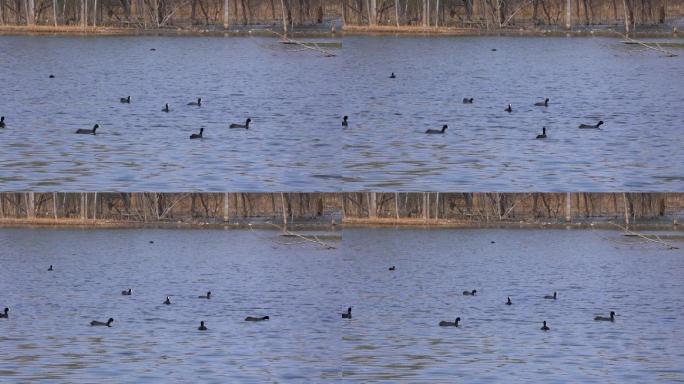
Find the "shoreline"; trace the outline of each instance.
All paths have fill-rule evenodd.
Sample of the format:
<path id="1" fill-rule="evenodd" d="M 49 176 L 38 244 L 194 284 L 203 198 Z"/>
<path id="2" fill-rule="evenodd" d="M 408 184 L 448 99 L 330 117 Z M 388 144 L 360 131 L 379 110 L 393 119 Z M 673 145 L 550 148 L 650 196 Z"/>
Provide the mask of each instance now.
<path id="1" fill-rule="evenodd" d="M 480 228 L 494 227 L 577 228 L 608 228 L 642 226 L 660 228 L 684 229 L 679 224 L 684 218 L 684 193 L 592 193 L 570 192 L 515 193 L 401 192 L 279 193 L 203 192 L 171 193 L 139 192 L 0 192 L 0 225 L 44 225 L 136 227 L 143 226 L 194 227 L 202 228 L 215 227 L 258 227 L 279 228 L 283 227 L 390 226 Z"/>
<path id="2" fill-rule="evenodd" d="M 368 26 L 346 25 L 341 30 L 329 29 L 296 29 L 288 35 L 293 37 L 322 38 L 338 38 L 346 36 L 416 36 L 439 37 L 443 36 L 460 37 L 473 37 L 477 36 L 490 37 L 506 36 L 511 37 L 609 37 L 620 38 L 621 31 L 612 28 L 604 29 L 589 29 L 584 26 L 580 29 L 569 30 L 553 29 L 529 29 L 525 28 L 511 29 L 496 29 L 486 30 L 470 28 L 403 26 L 398 27 L 392 26 Z M 225 37 L 255 36 L 260 37 L 275 37 L 271 30 L 262 26 L 241 26 L 237 29 L 175 28 L 146 29 L 102 26 L 97 27 L 37 25 L 32 26 L 18 25 L 0 25 L 0 35 L 45 35 L 68 36 L 176 36 L 193 37 L 202 36 Z M 676 31 L 652 31 L 639 31 L 631 33 L 630 37 L 653 38 L 684 38 L 684 36 Z"/>
<path id="3" fill-rule="evenodd" d="M 398 220 L 376 219 L 372 220 L 356 219 L 346 219 L 339 223 L 301 222 L 287 225 L 287 230 L 304 231 L 322 231 L 339 232 L 345 229 L 384 228 L 434 230 L 450 229 L 455 230 L 480 230 L 503 229 L 536 230 L 546 229 L 551 230 L 606 230 L 622 232 L 622 229 L 611 221 L 596 221 L 576 223 L 544 222 L 492 222 L 488 223 L 468 221 L 432 220 L 425 222 L 414 220 Z M 205 229 L 214 230 L 271 230 L 278 231 L 284 229 L 279 225 L 273 224 L 262 220 L 233 222 L 210 222 L 188 221 L 166 222 L 162 221 L 140 222 L 111 220 L 47 219 L 10 219 L 2 218 L 0 222 L 0 228 L 67 229 L 95 230 L 100 229 L 166 229 L 201 230 Z M 629 230 L 651 231 L 684 232 L 684 227 L 675 223 L 649 222 L 641 222 L 629 225 Z"/>

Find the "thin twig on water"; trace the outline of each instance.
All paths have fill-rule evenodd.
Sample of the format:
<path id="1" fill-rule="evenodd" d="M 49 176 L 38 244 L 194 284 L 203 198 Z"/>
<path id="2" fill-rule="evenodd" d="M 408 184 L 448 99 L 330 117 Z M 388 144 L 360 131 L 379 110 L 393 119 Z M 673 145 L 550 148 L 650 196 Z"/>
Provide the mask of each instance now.
<path id="1" fill-rule="evenodd" d="M 623 34 L 616 31 L 614 32 L 621 36 L 625 39 L 629 41 L 634 43 L 639 44 L 647 48 L 665 53 L 668 57 L 676 57 L 677 55 L 672 52 L 667 50 L 663 48 L 656 42 L 656 47 L 647 44 L 641 41 L 631 38 L 626 35 Z"/>
<path id="2" fill-rule="evenodd" d="M 297 237 L 308 242 L 311 242 L 322 246 L 326 249 L 335 249 L 337 248 L 333 246 L 320 240 L 315 236 L 314 237 L 313 235 L 314 239 L 309 238 L 299 234 L 293 232 L 279 226 L 273 223 L 267 223 L 279 229 L 281 229 L 282 233 L 291 236 Z"/>
<path id="3" fill-rule="evenodd" d="M 333 52 L 319 47 L 318 45 L 314 43 L 313 46 L 307 44 L 290 38 L 284 35 L 279 33 L 272 30 L 268 30 L 272 33 L 279 36 L 283 41 L 301 46 L 307 49 L 317 51 L 324 54 L 325 57 L 332 57 L 337 56 Z"/>
<path id="4" fill-rule="evenodd" d="M 668 248 L 669 249 L 679 249 L 679 248 L 668 243 L 662 240 L 657 236 L 656 235 L 657 239 L 654 239 L 634 231 L 630 230 L 627 228 L 615 223 L 611 222 L 609 223 L 620 228 L 626 233 L 642 238 L 647 241 L 654 242 L 658 244 L 662 245 Z"/>

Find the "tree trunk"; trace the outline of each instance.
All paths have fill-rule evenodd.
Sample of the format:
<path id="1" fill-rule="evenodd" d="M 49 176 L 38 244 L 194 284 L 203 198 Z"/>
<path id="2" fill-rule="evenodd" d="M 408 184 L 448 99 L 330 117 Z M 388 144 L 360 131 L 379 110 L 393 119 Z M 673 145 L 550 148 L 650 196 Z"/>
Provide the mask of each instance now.
<path id="1" fill-rule="evenodd" d="M 439 0 L 436 0 L 435 11 L 436 9 L 435 22 L 435 27 L 439 27 L 439 4 L 440 6 Z"/>
<path id="2" fill-rule="evenodd" d="M 571 14 L 571 0 L 566 0 L 566 24 L 565 22 L 566 29 L 571 29 L 572 25 Z"/>
<path id="3" fill-rule="evenodd" d="M 224 0 L 224 10 L 223 25 L 224 29 L 228 29 L 229 25 L 229 2 L 228 0 Z"/>
<path id="4" fill-rule="evenodd" d="M 34 0 L 26 0 L 25 3 L 27 19 L 27 25 L 34 25 L 35 23 L 35 5 Z"/>
<path id="5" fill-rule="evenodd" d="M 4 25 L 4 12 L 3 14 L 4 6 L 4 0 L 0 0 L 0 25 Z"/>
<path id="6" fill-rule="evenodd" d="M 367 11 L 368 25 L 371 25 L 371 15 L 370 4 L 370 0 L 365 0 L 366 6 Z"/>
<path id="7" fill-rule="evenodd" d="M 93 26 L 96 27 L 97 25 L 97 0 L 94 0 L 93 11 Z"/>
<path id="8" fill-rule="evenodd" d="M 396 25 L 398 29 L 400 24 L 399 17 L 399 0 L 395 0 L 395 13 Z"/>
<path id="9" fill-rule="evenodd" d="M 52 5 L 53 3 L 52 9 L 53 7 L 53 17 L 54 25 L 56 28 L 58 24 L 57 13 L 57 0 L 53 0 Z"/>
<path id="10" fill-rule="evenodd" d="M 288 31 L 288 29 L 285 4 L 285 0 L 281 0 L 282 20 L 283 30 L 285 35 L 287 35 Z"/>
<path id="11" fill-rule="evenodd" d="M 241 6 L 243 18 L 243 25 L 244 25 L 248 24 L 248 20 L 246 7 L 245 4 L 245 0 L 241 0 Z"/>
<path id="12" fill-rule="evenodd" d="M 628 16 L 628 13 L 627 0 L 623 0 L 624 16 L 625 33 L 628 34 L 629 34 L 630 30 L 629 23 L 630 25 L 630 20 Z"/>
<path id="13" fill-rule="evenodd" d="M 369 11 L 369 24 L 371 25 L 375 25 L 377 21 L 377 5 L 376 0 L 370 0 Z"/>
<path id="14" fill-rule="evenodd" d="M 342 11 L 342 23 L 344 27 L 347 23 L 347 0 L 343 0 L 341 1 Z"/>

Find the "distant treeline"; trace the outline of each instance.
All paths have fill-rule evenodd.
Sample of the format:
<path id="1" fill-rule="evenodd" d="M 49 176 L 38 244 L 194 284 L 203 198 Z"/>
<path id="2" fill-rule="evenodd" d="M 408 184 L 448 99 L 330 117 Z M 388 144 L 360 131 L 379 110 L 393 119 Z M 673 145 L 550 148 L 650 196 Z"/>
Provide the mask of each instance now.
<path id="1" fill-rule="evenodd" d="M 684 216 L 684 193 L 455 193 L 421 192 L 405 193 L 383 192 L 309 193 L 129 193 L 95 192 L 71 193 L 49 192 L 0 192 L 0 223 L 53 223 L 58 224 L 112 222 L 135 223 L 255 223 L 267 221 L 278 224 L 305 222 L 329 223 L 334 222 L 372 224 L 407 224 L 411 225 L 465 223 L 475 224 L 508 223 L 599 223 L 611 220 L 629 225 L 635 223 L 678 223 Z"/>
<path id="2" fill-rule="evenodd" d="M 274 25 L 290 29 L 297 26 L 318 25 L 329 27 L 338 22 L 346 25 L 374 27 L 380 26 L 460 27 L 464 28 L 493 29 L 519 26 L 617 24 L 628 26 L 662 24 L 667 20 L 684 15 L 684 2 L 671 0 L 0 0 L 0 24 L 72 26 L 102 26 L 148 28 L 183 27 L 196 26 L 229 28 L 244 25 Z"/>
<path id="3" fill-rule="evenodd" d="M 668 19 L 684 15 L 684 3 L 679 1 L 665 0 L 339 0 L 347 5 L 344 17 L 348 24 L 367 25 L 381 25 L 439 27 L 466 27 L 486 29 L 504 28 L 519 25 L 553 25 L 562 26 L 604 24 L 624 24 L 626 19 L 630 25 L 661 24 Z"/>

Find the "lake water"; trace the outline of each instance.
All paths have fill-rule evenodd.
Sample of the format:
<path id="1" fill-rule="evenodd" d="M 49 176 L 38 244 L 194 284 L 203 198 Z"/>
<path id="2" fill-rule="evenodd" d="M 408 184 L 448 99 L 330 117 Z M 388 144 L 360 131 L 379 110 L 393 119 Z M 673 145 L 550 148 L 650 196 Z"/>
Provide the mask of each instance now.
<path id="1" fill-rule="evenodd" d="M 337 249 L 326 250 L 311 244 L 286 244 L 275 231 L 219 230 L 89 230 L 1 228 L 0 285 L 2 292 L 0 307 L 10 306 L 10 319 L 0 319 L 0 377 L 14 381 L 48 380 L 69 382 L 136 381 L 278 382 L 282 381 L 419 382 L 452 382 L 455 376 L 466 382 L 671 382 L 684 380 L 684 261 L 682 251 L 628 241 L 612 231 L 345 229 L 342 241 L 329 240 Z M 452 320 L 458 315 L 463 320 L 459 328 L 437 327 L 439 320 Z M 593 316 L 617 312 L 616 323 L 592 321 Z M 112 328 L 88 326 L 90 320 L 116 319 Z M 242 321 L 248 315 L 270 315 L 269 322 L 253 323 Z M 353 319 L 344 321 L 338 314 L 352 305 Z M 541 296 L 557 291 L 559 300 L 544 300 Z M 196 329 L 200 320 L 206 321 L 209 331 L 201 332 Z M 476 297 L 464 297 L 462 290 L 478 289 Z M 539 329 L 544 319 L 552 329 L 547 333 Z M 196 298 L 211 289 L 211 301 Z M 161 305 L 166 295 L 171 295 L 172 306 Z M 132 287 L 131 297 L 122 296 L 119 291 Z M 508 295 L 514 305 L 503 305 Z"/>
<path id="2" fill-rule="evenodd" d="M 269 38 L 175 37 L 62 37 L 0 36 L 0 51 L 4 52 L 0 72 L 0 114 L 6 116 L 7 129 L 0 129 L 0 188 L 4 190 L 257 191 L 442 190 L 552 191 L 583 190 L 671 191 L 684 189 L 684 134 L 681 127 L 684 116 L 684 54 L 670 59 L 604 38 L 426 37 L 344 37 L 336 58 L 325 58 L 310 52 L 297 52 Z M 253 119 L 250 131 L 227 129 L 229 123 L 243 121 L 247 116 Z M 101 126 L 96 137 L 72 134 L 77 128 L 91 128 L 95 122 Z M 594 123 L 600 119 L 606 122 L 602 131 L 576 129 L 580 123 Z M 448 123 L 447 135 L 423 135 L 426 128 L 438 128 Z M 205 139 L 189 141 L 188 136 L 205 127 Z M 545 125 L 550 136 L 546 141 L 533 140 Z M 547 96 L 551 101 L 547 108 L 531 106 Z M 342 114 L 350 116 L 350 126 L 343 130 L 340 123 Z M 184 105 L 202 96 L 202 108 Z M 132 96 L 132 104 L 119 104 L 120 97 Z M 474 97 L 473 105 L 461 104 L 462 97 Z M 169 102 L 172 113 L 160 112 L 164 104 Z M 513 105 L 513 114 L 502 111 L 509 102 Z M 397 72 L 398 79 L 388 80 L 389 72 Z"/>

